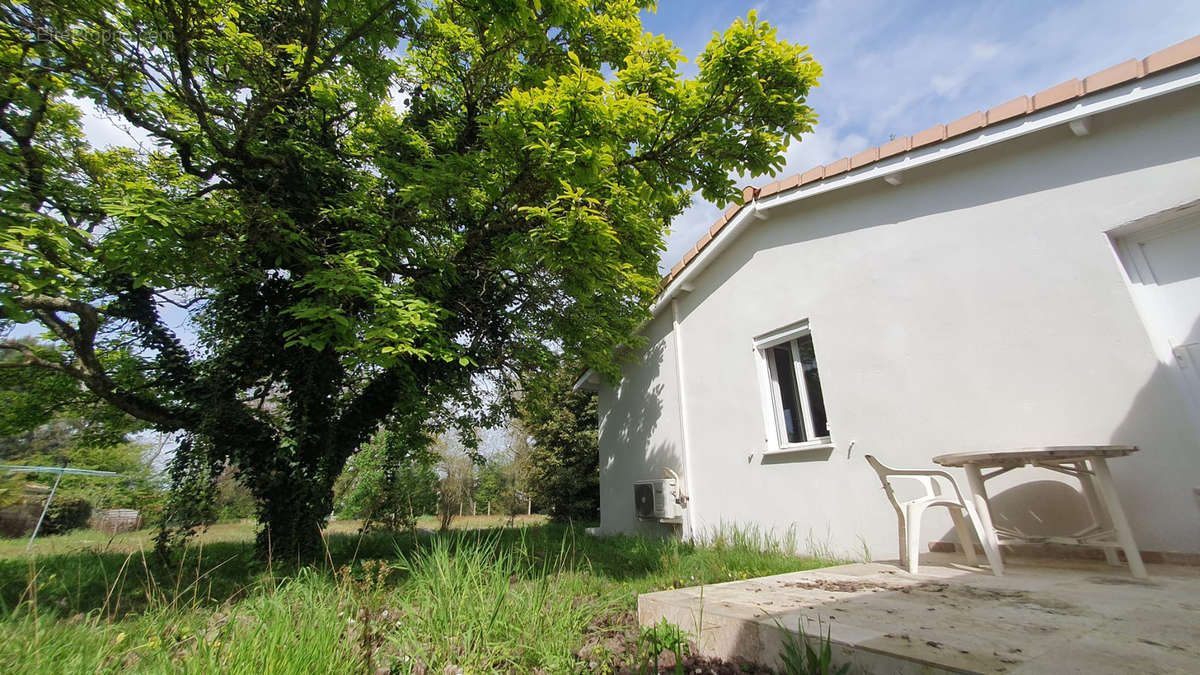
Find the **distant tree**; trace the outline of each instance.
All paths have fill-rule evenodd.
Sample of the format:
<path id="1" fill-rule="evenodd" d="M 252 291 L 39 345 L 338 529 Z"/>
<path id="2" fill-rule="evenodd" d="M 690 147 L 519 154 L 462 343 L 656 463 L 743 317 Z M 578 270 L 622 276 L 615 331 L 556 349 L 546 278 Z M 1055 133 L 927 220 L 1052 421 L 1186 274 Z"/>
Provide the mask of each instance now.
<path id="1" fill-rule="evenodd" d="M 523 472 L 525 468 L 510 447 L 505 447 L 487 458 L 477 469 L 478 476 L 475 497 L 477 503 L 486 505 L 492 515 L 512 515 L 525 512 Z"/>
<path id="2" fill-rule="evenodd" d="M 438 512 L 443 530 L 448 529 L 452 518 L 460 513 L 469 514 L 477 487 L 476 462 L 483 460 L 468 444 L 463 442 L 459 433 L 449 432 L 438 437 L 432 446 L 438 456 L 437 471 L 439 475 L 439 492 Z"/>
<path id="3" fill-rule="evenodd" d="M 417 516 L 436 513 L 438 503 L 438 475 L 435 468 L 438 457 L 429 447 L 429 440 L 422 435 L 407 434 L 397 429 L 382 429 L 352 456 L 337 488 L 337 512 L 341 517 L 362 519 L 363 530 L 379 528 L 398 530 L 415 528 Z"/>
<path id="4" fill-rule="evenodd" d="M 507 489 L 505 472 L 506 466 L 502 459 L 489 456 L 483 464 L 477 467 L 476 488 L 474 498 L 476 502 L 486 505 L 499 502 Z"/>
<path id="5" fill-rule="evenodd" d="M 524 395 L 518 404 L 521 420 L 533 442 L 529 455 L 527 473 L 528 487 L 535 504 L 547 508 L 552 518 L 559 521 L 596 519 L 599 512 L 599 470 L 596 398 L 594 393 L 571 390 L 580 369 L 568 363 L 526 379 Z"/>
<path id="6" fill-rule="evenodd" d="M 219 521 L 231 521 L 254 517 L 257 513 L 256 502 L 253 495 L 237 478 L 238 471 L 236 466 L 226 465 L 216 479 L 214 498 L 214 517 Z"/>
<path id="7" fill-rule="evenodd" d="M 639 16 L 654 0 L 327 0 L 268 2 L 229 0 L 4 2 L 0 10 L 0 328 L 35 321 L 56 338 L 52 354 L 0 339 L 20 359 L 15 364 L 72 377 L 115 407 L 163 431 L 182 433 L 171 476 L 204 481 L 230 462 L 259 502 L 258 552 L 313 559 L 321 553 L 320 528 L 333 508 L 333 485 L 351 455 L 397 410 L 429 420 L 454 410 L 462 429 L 495 423 L 501 415 L 472 384 L 489 377 L 500 387 L 562 348 L 611 375 L 659 289 L 658 263 L 667 227 L 697 193 L 721 204 L 741 198 L 734 174 L 762 175 L 781 169 L 789 140 L 811 129 L 816 117 L 804 100 L 821 71 L 804 48 L 786 43 L 752 13 L 712 39 L 686 79 L 678 69 L 683 56 L 670 41 L 644 32 Z M 83 132 L 80 99 L 149 137 L 138 149 L 92 147 Z M 182 328 L 166 311 L 186 311 L 191 321 Z"/>
<path id="8" fill-rule="evenodd" d="M 145 423 L 110 405 L 75 380 L 62 374 L 31 369 L 0 367 L 0 462 L 20 465 L 58 466 L 109 471 L 121 474 L 119 479 L 101 479 L 66 476 L 60 483 L 55 499 L 83 500 L 96 507 L 154 508 L 161 498 L 161 486 L 153 466 L 157 453 L 149 444 L 134 439 L 133 434 L 146 428 Z M 0 502 L 13 503 L 22 499 L 24 482 L 45 480 L 45 475 L 17 474 L 2 477 Z M 29 339 L 20 341 L 23 347 L 39 354 L 54 353 L 50 346 Z M 21 360 L 18 353 L 0 350 L 0 366 Z"/>

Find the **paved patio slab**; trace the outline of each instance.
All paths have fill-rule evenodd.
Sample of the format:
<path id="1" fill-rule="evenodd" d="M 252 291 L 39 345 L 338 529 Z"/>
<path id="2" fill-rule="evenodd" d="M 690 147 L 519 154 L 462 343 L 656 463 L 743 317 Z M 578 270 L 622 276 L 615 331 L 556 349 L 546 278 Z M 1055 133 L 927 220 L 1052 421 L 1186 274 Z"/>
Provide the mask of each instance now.
<path id="1" fill-rule="evenodd" d="M 809 636 L 818 633 L 818 622 L 831 633 L 835 663 L 851 663 L 853 673 L 1200 673 L 1200 568 L 1149 565 L 1149 581 L 1133 580 L 1127 569 L 1080 561 L 1011 560 L 1003 578 L 958 563 L 960 557 L 944 554 L 923 555 L 920 576 L 909 575 L 893 563 L 865 563 L 640 595 L 639 622 L 648 626 L 664 617 L 692 633 L 702 654 L 777 666 L 786 633 L 795 634 L 801 620 Z"/>

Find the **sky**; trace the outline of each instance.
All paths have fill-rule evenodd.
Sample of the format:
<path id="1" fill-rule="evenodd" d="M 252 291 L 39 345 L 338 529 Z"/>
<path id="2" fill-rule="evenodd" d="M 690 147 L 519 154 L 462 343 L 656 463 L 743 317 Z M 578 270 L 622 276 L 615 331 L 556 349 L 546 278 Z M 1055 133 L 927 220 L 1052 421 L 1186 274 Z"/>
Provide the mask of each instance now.
<path id="1" fill-rule="evenodd" d="M 662 0 L 656 13 L 643 13 L 644 29 L 670 38 L 692 60 L 714 36 L 750 10 L 776 28 L 781 39 L 808 46 L 825 73 L 807 100 L 820 117 L 816 129 L 790 146 L 781 176 L 788 176 L 882 143 L 892 136 L 908 135 L 1025 94 L 1031 94 L 1074 77 L 1082 77 L 1130 58 L 1139 58 L 1200 33 L 1200 0 L 976 1 L 958 0 L 822 0 L 807 2 L 768 0 L 755 4 L 722 0 Z M 700 199 L 673 223 L 659 267 L 668 271 L 720 215 L 721 208 Z M 92 112 L 85 117 L 85 132 L 96 145 L 128 144 L 139 136 Z M 744 181 L 760 187 L 774 178 L 762 176 Z M 694 63 L 683 65 L 684 75 L 694 75 Z"/>
<path id="2" fill-rule="evenodd" d="M 789 176 L 888 141 L 891 135 L 904 136 L 1093 72 L 1132 58 L 1140 58 L 1200 33 L 1200 0 L 1101 0 L 1082 2 L 1039 1 L 846 0 L 738 2 L 718 1 L 661 0 L 657 13 L 644 16 L 645 29 L 668 36 L 690 59 L 701 52 L 715 31 L 722 31 L 751 9 L 777 29 L 779 39 L 808 46 L 825 73 L 807 100 L 820 119 L 813 132 L 790 146 L 781 176 Z M 669 270 L 721 214 L 721 209 L 700 199 L 674 222 L 659 269 Z M 758 188 L 775 179 L 766 176 L 748 179 Z"/>

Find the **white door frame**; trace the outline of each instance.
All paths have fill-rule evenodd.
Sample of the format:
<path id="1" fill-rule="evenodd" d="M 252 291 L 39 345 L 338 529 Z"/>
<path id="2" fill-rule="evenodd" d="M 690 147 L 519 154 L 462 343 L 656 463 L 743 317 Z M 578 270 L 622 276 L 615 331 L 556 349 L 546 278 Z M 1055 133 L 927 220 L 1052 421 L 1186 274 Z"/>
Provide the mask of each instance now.
<path id="1" fill-rule="evenodd" d="M 1150 339 L 1154 353 L 1170 374 L 1187 404 L 1194 429 L 1200 437 L 1200 377 L 1195 377 L 1200 365 L 1183 350 L 1177 350 L 1170 335 L 1166 334 L 1158 319 L 1150 308 L 1152 304 L 1148 296 L 1153 292 L 1150 287 L 1157 284 L 1142 248 L 1135 243 L 1134 238 L 1146 239 L 1148 234 L 1155 238 L 1166 236 L 1185 229 L 1200 226 L 1200 199 L 1117 227 L 1107 233 L 1140 319 Z M 1184 369 L 1190 369 L 1192 377 Z"/>

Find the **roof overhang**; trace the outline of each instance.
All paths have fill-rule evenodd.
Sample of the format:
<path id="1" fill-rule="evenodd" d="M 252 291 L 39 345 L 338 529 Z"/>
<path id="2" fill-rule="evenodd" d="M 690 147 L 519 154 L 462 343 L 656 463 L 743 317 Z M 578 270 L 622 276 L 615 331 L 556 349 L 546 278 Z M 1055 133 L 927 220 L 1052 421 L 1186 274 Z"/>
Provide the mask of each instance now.
<path id="1" fill-rule="evenodd" d="M 652 313 L 657 317 L 679 293 L 690 290 L 697 276 L 745 230 L 765 219 L 772 209 L 844 188 L 874 181 L 896 185 L 904 172 L 1055 127 L 1072 125 L 1076 128 L 1087 128 L 1087 120 L 1092 116 L 1200 85 L 1200 60 L 1154 74 L 1078 99 L 1074 105 L 1055 107 L 987 127 L 974 134 L 969 134 L 922 149 L 911 150 L 894 158 L 878 161 L 862 168 L 752 201 L 741 208 L 704 248 L 674 276 L 651 306 Z M 582 376 L 575 386 L 581 389 Z"/>
<path id="2" fill-rule="evenodd" d="M 589 391 L 594 392 L 599 391 L 603 384 L 603 378 L 596 372 L 590 368 L 581 375 L 577 379 L 572 386 L 572 391 Z"/>

